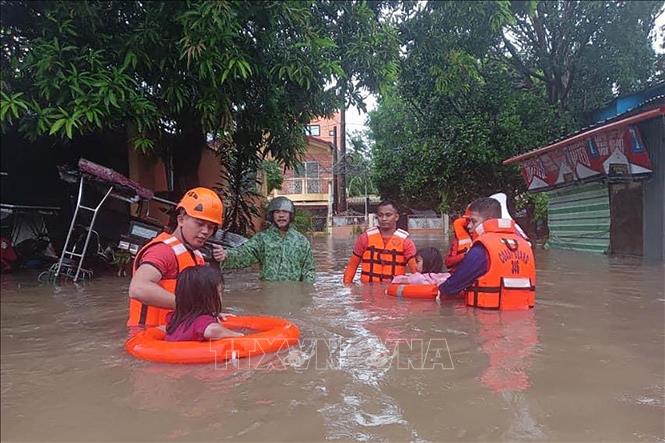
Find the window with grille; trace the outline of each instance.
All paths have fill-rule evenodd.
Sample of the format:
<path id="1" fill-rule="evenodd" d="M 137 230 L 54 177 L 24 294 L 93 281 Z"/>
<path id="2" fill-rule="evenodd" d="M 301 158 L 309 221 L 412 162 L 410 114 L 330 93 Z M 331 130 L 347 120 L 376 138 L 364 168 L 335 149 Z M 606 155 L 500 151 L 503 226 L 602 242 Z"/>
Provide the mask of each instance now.
<path id="1" fill-rule="evenodd" d="M 321 193 L 321 183 L 319 179 L 319 174 L 320 166 L 318 162 L 314 161 L 307 161 L 295 169 L 293 174 L 294 178 L 293 183 L 293 193 Z"/>
<path id="2" fill-rule="evenodd" d="M 304 178 L 319 179 L 319 163 L 315 161 L 308 161 L 303 164 L 295 168 L 293 176 L 296 178 Z"/>

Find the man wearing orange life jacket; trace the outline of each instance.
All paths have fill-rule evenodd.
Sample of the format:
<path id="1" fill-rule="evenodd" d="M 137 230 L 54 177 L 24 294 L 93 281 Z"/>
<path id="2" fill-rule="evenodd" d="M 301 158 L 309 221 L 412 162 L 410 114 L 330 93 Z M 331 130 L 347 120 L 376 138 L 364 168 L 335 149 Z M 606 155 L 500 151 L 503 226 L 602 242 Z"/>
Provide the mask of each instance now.
<path id="1" fill-rule="evenodd" d="M 456 267 L 462 260 L 470 248 L 476 233 L 471 232 L 471 235 L 467 230 L 470 213 L 469 207 L 467 207 L 464 214 L 453 222 L 453 231 L 454 237 L 451 243 L 449 251 L 444 262 L 450 272 L 454 273 Z M 507 198 L 506 193 L 496 193 L 488 197 L 499 202 L 501 209 L 501 218 L 512 219 L 508 210 L 506 202 Z M 514 225 L 517 232 L 528 242 L 529 240 L 522 228 L 516 222 Z"/>
<path id="2" fill-rule="evenodd" d="M 472 246 L 458 266 L 455 273 L 439 287 L 441 295 L 455 295 L 464 290 L 467 305 L 484 308 L 499 309 L 527 309 L 533 307 L 535 299 L 535 285 L 536 281 L 534 257 L 531 246 L 518 231 L 513 220 L 501 218 L 501 205 L 493 198 L 482 198 L 471 202 L 468 228 L 475 236 Z"/>
<path id="3" fill-rule="evenodd" d="M 172 233 L 162 232 L 153 239 L 138 252 L 134 262 L 133 275 L 129 289 L 130 304 L 127 326 L 156 326 L 166 324 L 166 315 L 175 308 L 175 285 L 178 274 L 187 267 L 206 265 L 203 257 L 199 250 L 222 223 L 223 219 L 223 204 L 218 195 L 208 188 L 199 187 L 187 191 L 177 206 L 177 225 Z M 222 247 L 213 245 L 214 250 Z"/>
<path id="4" fill-rule="evenodd" d="M 399 217 L 399 213 L 395 204 L 390 201 L 382 201 L 377 208 L 378 227 L 371 228 L 359 236 L 355 244 L 352 255 L 345 270 L 343 281 L 346 285 L 351 284 L 355 275 L 358 265 L 361 265 L 361 282 L 365 283 L 378 282 L 390 282 L 394 276 L 405 274 L 407 266 L 412 273 L 417 272 L 415 259 L 416 253 L 416 246 L 408 237 L 408 232 L 396 228 Z"/>

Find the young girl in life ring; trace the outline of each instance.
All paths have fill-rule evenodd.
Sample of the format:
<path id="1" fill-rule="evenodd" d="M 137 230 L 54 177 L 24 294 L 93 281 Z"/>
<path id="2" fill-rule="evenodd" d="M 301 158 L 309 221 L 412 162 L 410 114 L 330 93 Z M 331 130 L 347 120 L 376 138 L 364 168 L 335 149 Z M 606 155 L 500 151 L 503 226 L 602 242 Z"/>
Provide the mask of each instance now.
<path id="1" fill-rule="evenodd" d="M 393 284 L 417 284 L 440 285 L 451 275 L 448 273 L 443 273 L 443 257 L 437 248 L 431 247 L 427 247 L 418 250 L 416 254 L 416 266 L 418 272 L 410 275 L 402 275 L 394 277 L 392 281 Z"/>
<path id="2" fill-rule="evenodd" d="M 175 288 L 176 304 L 175 310 L 167 316 L 166 334 L 165 341 L 196 341 L 215 340 L 230 337 L 242 336 L 243 334 L 228 329 L 219 324 L 219 320 L 222 316 L 222 308 L 223 278 L 219 269 L 209 266 L 194 266 L 185 269 L 179 274 Z"/>

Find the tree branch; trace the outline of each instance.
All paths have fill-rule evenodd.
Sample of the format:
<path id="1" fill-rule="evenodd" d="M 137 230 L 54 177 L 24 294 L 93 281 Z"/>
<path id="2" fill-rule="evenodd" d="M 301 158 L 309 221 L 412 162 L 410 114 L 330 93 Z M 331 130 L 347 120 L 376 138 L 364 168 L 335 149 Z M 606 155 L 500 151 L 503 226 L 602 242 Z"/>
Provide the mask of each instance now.
<path id="1" fill-rule="evenodd" d="M 511 59 L 519 70 L 525 75 L 531 77 L 537 78 L 541 80 L 546 81 L 544 76 L 527 67 L 522 61 L 517 50 L 511 42 L 504 36 L 502 36 L 504 44 L 510 53 L 512 57 Z"/>

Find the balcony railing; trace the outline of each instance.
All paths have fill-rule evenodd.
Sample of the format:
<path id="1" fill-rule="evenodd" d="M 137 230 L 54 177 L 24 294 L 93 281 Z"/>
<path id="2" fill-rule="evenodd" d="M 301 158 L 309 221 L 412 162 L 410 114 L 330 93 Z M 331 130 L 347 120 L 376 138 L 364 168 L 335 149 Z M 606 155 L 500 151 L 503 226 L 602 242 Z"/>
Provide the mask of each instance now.
<path id="1" fill-rule="evenodd" d="M 314 194 L 328 194 L 328 184 L 330 180 L 326 178 L 290 178 L 283 181 L 282 188 L 279 193 L 283 195 Z"/>

